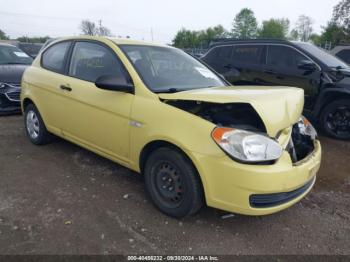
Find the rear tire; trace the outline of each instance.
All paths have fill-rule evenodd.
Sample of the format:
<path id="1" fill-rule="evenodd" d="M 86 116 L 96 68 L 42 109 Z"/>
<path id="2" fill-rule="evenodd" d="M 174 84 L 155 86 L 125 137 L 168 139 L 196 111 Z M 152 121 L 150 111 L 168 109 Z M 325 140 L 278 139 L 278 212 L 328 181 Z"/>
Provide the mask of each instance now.
<path id="1" fill-rule="evenodd" d="M 342 100 L 337 100 L 327 105 L 322 112 L 320 118 L 320 125 L 323 131 L 329 136 L 337 139 L 346 140 L 350 139 L 350 99 L 344 99 Z"/>
<path id="2" fill-rule="evenodd" d="M 146 162 L 144 173 L 146 188 L 156 207 L 162 212 L 173 217 L 179 218 L 191 215 L 199 211 L 203 204 L 203 194 L 202 185 L 198 174 L 190 160 L 180 152 L 175 149 L 163 147 L 158 149 L 151 153 Z"/>
<path id="3" fill-rule="evenodd" d="M 31 142 L 36 145 L 43 145 L 49 143 L 52 139 L 52 135 L 48 132 L 40 114 L 36 107 L 32 104 L 29 104 L 25 109 L 24 118 L 26 134 Z"/>

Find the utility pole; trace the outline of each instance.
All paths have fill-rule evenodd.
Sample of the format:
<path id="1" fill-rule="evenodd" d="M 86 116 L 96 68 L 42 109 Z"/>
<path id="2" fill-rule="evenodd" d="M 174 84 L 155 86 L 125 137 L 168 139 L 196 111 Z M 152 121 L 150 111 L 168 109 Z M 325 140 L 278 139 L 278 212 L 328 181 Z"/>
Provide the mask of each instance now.
<path id="1" fill-rule="evenodd" d="M 152 43 L 154 41 L 153 30 L 152 26 L 151 28 L 151 35 Z"/>
<path id="2" fill-rule="evenodd" d="M 100 18 L 98 22 L 99 23 L 99 27 L 97 31 L 98 31 L 98 35 L 101 35 L 102 24 L 102 20 Z"/>

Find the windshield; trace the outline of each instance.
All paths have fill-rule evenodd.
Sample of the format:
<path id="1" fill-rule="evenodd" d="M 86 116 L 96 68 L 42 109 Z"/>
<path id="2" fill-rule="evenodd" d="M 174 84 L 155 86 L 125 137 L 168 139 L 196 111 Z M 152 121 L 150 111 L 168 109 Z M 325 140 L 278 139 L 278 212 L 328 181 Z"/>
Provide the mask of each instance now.
<path id="1" fill-rule="evenodd" d="M 222 80 L 213 72 L 201 63 L 189 55 L 179 49 L 167 47 L 146 46 L 136 45 L 120 45 L 120 46 L 140 75 L 143 80 L 150 90 L 157 93 L 164 92 L 175 92 L 201 88 L 222 86 L 226 86 L 226 83 Z"/>
<path id="2" fill-rule="evenodd" d="M 9 64 L 31 64 L 32 62 L 32 57 L 31 59 L 28 55 L 18 48 L 13 46 L 1 46 L 0 44 L 0 65 Z"/>
<path id="3" fill-rule="evenodd" d="M 308 43 L 297 43 L 295 44 L 302 48 L 309 53 L 317 58 L 322 62 L 328 66 L 329 67 L 342 69 L 340 68 L 348 68 L 348 65 L 336 57 L 328 53 L 322 49 L 312 44 Z"/>

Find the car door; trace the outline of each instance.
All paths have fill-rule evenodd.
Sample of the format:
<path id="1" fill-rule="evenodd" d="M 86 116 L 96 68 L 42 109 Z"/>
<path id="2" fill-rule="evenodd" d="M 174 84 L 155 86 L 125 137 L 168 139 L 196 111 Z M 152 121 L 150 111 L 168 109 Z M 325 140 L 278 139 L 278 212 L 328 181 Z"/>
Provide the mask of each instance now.
<path id="1" fill-rule="evenodd" d="M 231 63 L 232 67 L 238 70 L 239 74 L 234 75 L 230 78 L 228 78 L 228 81 L 235 84 L 252 84 L 256 85 L 261 83 L 261 79 L 263 75 L 262 68 L 266 58 L 266 46 L 258 44 L 244 44 L 240 45 L 234 45 L 232 54 L 231 59 Z"/>
<path id="2" fill-rule="evenodd" d="M 115 76 L 125 78 L 126 82 L 132 81 L 126 70 L 116 54 L 111 48 L 99 42 L 93 41 L 76 41 L 72 50 L 68 72 L 68 80 L 61 85 L 66 86 L 65 97 L 65 101 L 62 105 L 66 113 L 65 118 L 65 123 L 62 127 L 63 134 L 66 137 L 103 154 L 128 166 L 129 154 L 129 121 L 131 106 L 134 98 L 133 94 L 115 91 L 103 90 L 96 87 L 94 83 L 101 76 Z"/>
<path id="3" fill-rule="evenodd" d="M 266 84 L 273 85 L 298 87 L 304 89 L 305 97 L 305 104 L 306 108 L 311 107 L 319 91 L 321 76 L 321 72 L 318 68 L 314 70 L 309 70 L 301 69 L 300 65 L 307 62 L 312 63 L 314 62 L 305 55 L 292 47 L 284 45 L 268 45 L 266 65 L 264 67 L 264 75 L 263 80 Z"/>
<path id="4" fill-rule="evenodd" d="M 64 95 L 61 88 L 61 84 L 68 77 L 64 75 L 64 73 L 68 54 L 72 41 L 65 41 L 54 44 L 46 49 L 41 56 L 41 67 L 31 67 L 33 77 L 31 81 L 36 88 L 35 97 L 35 102 L 39 109 L 39 110 L 43 117 L 47 128 L 52 132 L 57 134 L 61 134 L 61 128 L 64 123 L 64 118 L 61 117 L 62 111 L 61 106 L 64 100 Z"/>

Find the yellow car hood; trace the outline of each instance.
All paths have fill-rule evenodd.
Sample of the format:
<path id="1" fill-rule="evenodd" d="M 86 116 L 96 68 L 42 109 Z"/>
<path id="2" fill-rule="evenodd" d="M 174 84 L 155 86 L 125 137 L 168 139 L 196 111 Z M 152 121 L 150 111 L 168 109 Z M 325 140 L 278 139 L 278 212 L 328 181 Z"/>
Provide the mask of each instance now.
<path id="1" fill-rule="evenodd" d="M 255 109 L 262 119 L 266 127 L 268 133 L 271 137 L 275 137 L 278 132 L 296 123 L 300 117 L 302 113 L 304 102 L 304 92 L 302 89 L 291 87 L 264 87 L 254 86 L 232 87 L 221 87 L 198 89 L 174 93 L 162 93 L 158 94 L 161 99 L 168 100 L 189 100 L 216 103 L 248 103 Z"/>

